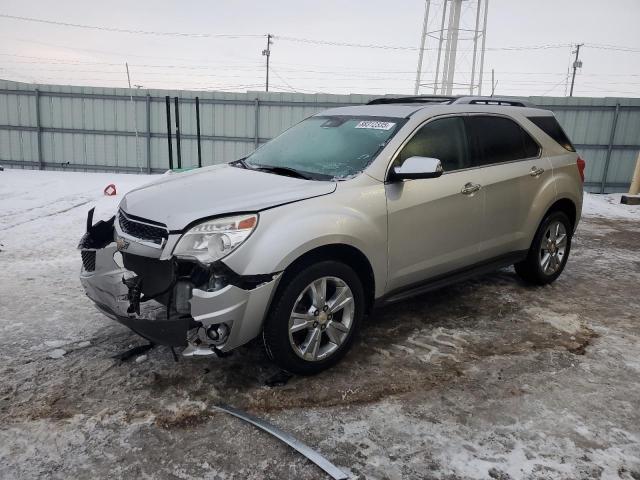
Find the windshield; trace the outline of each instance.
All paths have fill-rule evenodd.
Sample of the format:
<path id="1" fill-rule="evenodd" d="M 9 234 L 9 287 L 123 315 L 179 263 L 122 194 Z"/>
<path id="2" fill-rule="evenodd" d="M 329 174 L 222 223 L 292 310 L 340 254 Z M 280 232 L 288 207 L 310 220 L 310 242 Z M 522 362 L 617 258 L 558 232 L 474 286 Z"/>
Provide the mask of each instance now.
<path id="1" fill-rule="evenodd" d="M 313 116 L 299 123 L 264 145 L 244 160 L 250 168 L 284 168 L 296 170 L 314 179 L 339 179 L 351 176 L 360 172 L 370 164 L 382 148 L 395 133 L 405 120 L 397 118 L 338 116 Z"/>

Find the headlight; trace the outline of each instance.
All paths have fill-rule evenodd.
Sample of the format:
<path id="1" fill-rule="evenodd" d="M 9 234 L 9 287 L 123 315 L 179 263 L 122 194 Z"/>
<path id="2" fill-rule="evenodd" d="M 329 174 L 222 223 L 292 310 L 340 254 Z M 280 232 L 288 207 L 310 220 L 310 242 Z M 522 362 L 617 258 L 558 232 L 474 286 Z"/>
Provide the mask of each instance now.
<path id="1" fill-rule="evenodd" d="M 191 257 L 203 263 L 208 264 L 225 257 L 245 241 L 256 227 L 258 220 L 258 214 L 250 214 L 209 220 L 195 226 L 182 235 L 173 252 L 174 256 Z"/>

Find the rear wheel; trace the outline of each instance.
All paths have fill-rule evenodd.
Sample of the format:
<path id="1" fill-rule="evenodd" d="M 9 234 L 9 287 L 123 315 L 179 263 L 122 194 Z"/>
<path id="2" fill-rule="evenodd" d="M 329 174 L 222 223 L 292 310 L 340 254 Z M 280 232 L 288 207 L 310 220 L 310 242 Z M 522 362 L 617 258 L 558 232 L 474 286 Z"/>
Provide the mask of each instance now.
<path id="1" fill-rule="evenodd" d="M 548 214 L 538 228 L 527 257 L 524 261 L 515 264 L 515 269 L 518 275 L 526 281 L 539 285 L 544 285 L 555 281 L 562 272 L 566 264 L 571 247 L 572 227 L 570 220 L 564 212 L 556 211 Z"/>
<path id="2" fill-rule="evenodd" d="M 263 331 L 263 338 L 267 352 L 272 360 L 283 369 L 296 374 L 308 375 L 317 373 L 333 365 L 348 351 L 363 315 L 364 307 L 364 296 L 362 284 L 358 276 L 349 266 L 337 261 L 323 261 L 305 268 L 288 278 L 282 280 L 288 282 L 275 297 Z"/>

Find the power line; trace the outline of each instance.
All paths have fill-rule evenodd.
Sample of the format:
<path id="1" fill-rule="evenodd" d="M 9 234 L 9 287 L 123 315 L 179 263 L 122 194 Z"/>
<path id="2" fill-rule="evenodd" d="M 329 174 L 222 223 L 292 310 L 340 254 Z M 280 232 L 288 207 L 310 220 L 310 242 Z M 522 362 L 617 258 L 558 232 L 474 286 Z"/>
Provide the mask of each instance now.
<path id="1" fill-rule="evenodd" d="M 261 37 L 265 35 L 230 34 L 193 33 L 175 32 L 165 32 L 127 29 L 112 27 L 81 24 L 41 19 L 30 17 L 26 17 L 4 14 L 0 14 L 0 17 L 14 20 L 46 24 L 69 27 L 123 33 L 162 36 L 174 36 L 200 38 L 234 38 Z"/>
<path id="2" fill-rule="evenodd" d="M 4 14 L 0 14 L 0 18 L 4 18 L 13 20 L 46 24 L 76 28 L 96 30 L 121 33 L 162 36 L 175 36 L 193 38 L 255 38 L 264 37 L 264 34 L 225 34 L 182 32 L 169 32 L 121 28 L 108 26 L 83 24 Z M 418 51 L 419 47 L 409 46 L 374 44 L 366 44 L 313 39 L 278 35 L 271 37 L 287 41 L 320 45 L 393 50 L 403 50 Z M 510 51 L 550 49 L 561 48 L 572 46 L 571 44 L 545 44 L 539 45 L 496 47 L 487 47 L 487 50 L 498 51 Z M 590 48 L 616 51 L 640 53 L 640 49 L 632 47 L 609 44 L 586 43 L 585 46 Z M 466 31 L 469 29 L 456 29 L 462 31 Z"/>
<path id="3" fill-rule="evenodd" d="M 49 42 L 41 42 L 36 40 L 20 38 L 7 35 L 0 35 L 0 38 L 5 38 L 9 40 L 24 43 L 29 43 L 46 46 L 47 48 L 54 47 L 72 51 L 75 53 L 79 52 L 104 55 L 108 56 L 117 57 L 117 61 L 121 63 L 121 59 L 132 57 L 148 59 L 161 59 L 165 61 L 170 60 L 201 62 L 207 63 L 210 57 L 178 57 L 165 55 L 151 55 L 147 54 L 143 55 L 132 53 L 130 48 L 125 52 L 101 49 L 80 48 L 77 46 L 72 46 Z M 255 56 L 247 57 L 249 56 L 240 55 L 236 52 L 229 58 L 247 60 L 253 60 Z M 225 60 L 229 63 L 232 61 Z M 228 55 L 222 55 L 226 57 Z"/>
<path id="4" fill-rule="evenodd" d="M 348 47 L 365 48 L 370 48 L 390 50 L 409 50 L 414 51 L 418 49 L 416 47 L 406 46 L 381 45 L 379 44 L 366 44 L 343 42 L 332 41 L 294 37 L 276 35 L 274 38 L 287 41 L 319 45 Z"/>
<path id="5" fill-rule="evenodd" d="M 384 77 L 368 75 L 343 75 L 338 72 L 322 72 L 321 76 L 327 76 L 332 80 L 338 81 L 361 80 L 376 82 L 382 82 L 391 81 L 402 82 L 409 79 L 409 76 L 402 76 Z M 67 69 L 45 68 L 39 64 L 35 67 L 27 67 L 30 73 L 51 73 L 55 72 L 74 73 L 89 73 L 113 75 L 121 75 L 121 70 L 87 69 L 65 68 Z M 231 71 L 223 73 L 190 73 L 189 77 L 228 78 L 240 78 L 257 77 L 262 74 L 258 66 L 245 73 Z M 136 68 L 137 75 L 141 77 L 154 76 L 169 76 L 182 75 L 178 70 L 183 67 L 170 68 L 171 72 L 163 71 L 143 71 L 147 67 L 131 64 L 129 65 Z M 555 85 L 555 80 L 550 81 L 527 78 L 528 79 L 513 79 L 502 82 L 525 85 Z M 317 74 L 307 76 L 299 76 L 287 77 L 291 80 L 322 81 Z M 638 81 L 607 81 L 607 85 L 638 85 Z M 271 69 L 284 84 L 288 83 L 279 72 Z M 299 70 L 292 73 L 307 73 L 305 70 Z M 467 83 L 453 83 L 457 86 L 463 86 Z M 288 86 L 294 90 L 298 90 L 290 85 Z M 564 82 L 564 74 L 556 74 L 563 77 Z M 158 66 L 161 70 L 165 66 Z M 120 67 L 118 64 L 113 67 Z M 531 74 L 526 74 L 528 78 Z"/>
<path id="6" fill-rule="evenodd" d="M 289 84 L 276 70 L 272 68 L 272 70 L 277 77 L 293 91 L 297 91 L 294 87 Z"/>
<path id="7" fill-rule="evenodd" d="M 632 47 L 623 46 L 608 44 L 600 44 L 586 43 L 583 45 L 590 48 L 608 50 L 613 51 L 617 51 L 635 53 L 640 53 L 640 49 Z"/>
<path id="8" fill-rule="evenodd" d="M 136 67 L 137 75 L 148 76 L 169 76 L 180 75 L 179 70 L 191 68 L 202 71 L 188 74 L 192 77 L 228 78 L 246 78 L 250 76 L 259 76 L 262 69 L 260 65 L 243 67 L 230 68 L 221 70 L 216 67 L 193 67 L 182 65 L 146 65 L 130 64 L 131 67 Z M 349 72 L 321 71 L 299 70 L 287 70 L 288 73 L 299 74 L 313 74 L 304 76 L 288 76 L 292 80 L 322 80 L 318 77 L 327 77 L 332 80 L 338 81 L 351 80 L 383 81 L 393 81 L 402 82 L 409 79 L 412 72 L 407 72 L 403 75 L 385 76 L 379 76 L 366 72 Z M 27 65 L 34 65 L 22 68 L 32 73 L 42 72 L 47 73 L 57 72 L 78 73 L 88 73 L 121 75 L 120 64 L 99 64 L 106 66 L 113 66 L 115 70 L 74 68 L 54 68 L 44 67 L 42 62 L 28 62 Z M 546 84 L 551 85 L 557 83 L 550 78 L 537 80 L 531 76 L 543 75 L 535 72 L 501 72 L 501 76 L 507 74 L 526 76 L 527 78 L 516 78 L 509 80 L 503 80 L 503 82 L 526 85 Z M 610 77 L 621 77 L 638 78 L 640 74 L 583 74 L 584 77 Z M 611 81 L 605 80 L 609 85 L 614 84 L 618 85 L 622 84 L 637 85 L 638 81 Z M 565 77 L 566 73 L 546 73 L 558 77 Z M 88 65 L 71 63 L 71 66 L 90 67 L 94 64 Z M 287 83 L 279 72 L 274 72 L 283 82 Z M 205 72 L 209 68 L 217 70 L 210 73 Z M 464 83 L 454 83 L 454 85 L 467 85 Z M 51 65 L 59 65 L 57 62 Z M 382 74 L 391 72 L 379 72 Z"/>
<path id="9" fill-rule="evenodd" d="M 333 41 L 276 35 L 275 38 L 281 40 L 318 45 L 363 48 L 381 49 L 388 50 L 398 50 L 419 51 L 420 47 L 395 45 L 375 44 L 368 44 Z M 510 51 L 551 49 L 560 48 L 571 46 L 571 44 L 544 44 L 542 45 L 518 46 L 496 47 L 487 47 L 486 50 L 501 51 Z M 426 48 L 423 50 L 438 50 L 435 48 Z"/>

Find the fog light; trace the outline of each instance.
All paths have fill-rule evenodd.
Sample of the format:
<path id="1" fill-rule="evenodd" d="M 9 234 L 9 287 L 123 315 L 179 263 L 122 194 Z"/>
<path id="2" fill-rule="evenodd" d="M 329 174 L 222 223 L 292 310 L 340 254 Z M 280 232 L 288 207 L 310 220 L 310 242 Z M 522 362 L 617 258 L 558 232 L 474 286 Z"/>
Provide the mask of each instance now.
<path id="1" fill-rule="evenodd" d="M 211 325 L 206 331 L 207 337 L 211 340 L 214 345 L 220 345 L 224 343 L 227 339 L 230 331 L 228 325 L 224 323 Z"/>

